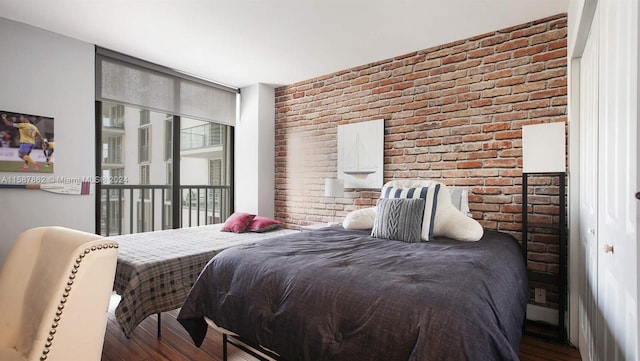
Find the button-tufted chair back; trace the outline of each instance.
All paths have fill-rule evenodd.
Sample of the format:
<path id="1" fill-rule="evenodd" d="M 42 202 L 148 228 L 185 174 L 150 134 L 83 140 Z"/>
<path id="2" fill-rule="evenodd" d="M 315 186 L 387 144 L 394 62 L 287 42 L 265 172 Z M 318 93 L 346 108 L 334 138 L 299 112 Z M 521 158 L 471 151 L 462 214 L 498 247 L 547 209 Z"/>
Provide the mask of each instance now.
<path id="1" fill-rule="evenodd" d="M 0 361 L 18 360 L 37 361 L 81 361 L 100 360 L 103 347 L 109 301 L 112 290 L 117 258 L 118 243 L 97 235 L 61 227 L 41 227 L 26 231 L 19 236 L 0 270 Z"/>

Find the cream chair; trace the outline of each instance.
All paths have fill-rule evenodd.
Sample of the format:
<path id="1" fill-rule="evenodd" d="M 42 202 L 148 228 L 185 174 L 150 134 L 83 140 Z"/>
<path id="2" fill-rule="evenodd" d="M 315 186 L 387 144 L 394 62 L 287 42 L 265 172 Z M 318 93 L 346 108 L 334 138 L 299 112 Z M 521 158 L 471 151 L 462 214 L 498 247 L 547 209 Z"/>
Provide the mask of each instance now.
<path id="1" fill-rule="evenodd" d="M 60 227 L 42 227 L 29 230 L 21 234 L 8 255 L 0 271 L 0 361 L 16 360 L 79 361 L 100 360 L 106 327 L 108 306 L 112 290 L 117 258 L 118 243 L 97 235 Z"/>

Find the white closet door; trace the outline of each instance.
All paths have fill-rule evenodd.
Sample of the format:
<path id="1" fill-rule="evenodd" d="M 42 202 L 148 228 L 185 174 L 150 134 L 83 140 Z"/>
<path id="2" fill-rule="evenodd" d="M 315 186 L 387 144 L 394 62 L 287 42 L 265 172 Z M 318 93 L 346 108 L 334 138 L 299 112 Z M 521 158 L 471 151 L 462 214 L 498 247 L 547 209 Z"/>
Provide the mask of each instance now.
<path id="1" fill-rule="evenodd" d="M 599 97 L 598 194 L 598 283 L 597 304 L 601 314 L 595 320 L 603 320 L 599 326 L 603 337 L 596 337 L 597 359 L 609 361 L 624 360 L 638 360 L 638 320 L 637 313 L 638 269 L 636 264 L 638 257 L 637 234 L 637 201 L 634 196 L 637 189 L 637 161 L 638 53 L 638 0 L 605 0 L 598 3 L 600 15 Z"/>
<path id="2" fill-rule="evenodd" d="M 583 263 L 585 271 L 580 279 L 581 299 L 578 304 L 579 336 L 579 348 L 584 358 L 588 360 L 595 360 L 595 340 L 601 338 L 597 331 L 597 325 L 589 320 L 597 320 L 597 302 L 598 276 L 597 261 L 598 257 L 596 228 L 597 224 L 598 194 L 598 95 L 599 23 L 597 14 L 589 34 L 580 63 L 580 189 L 579 193 L 580 215 L 580 237 L 581 243 L 579 259 Z"/>

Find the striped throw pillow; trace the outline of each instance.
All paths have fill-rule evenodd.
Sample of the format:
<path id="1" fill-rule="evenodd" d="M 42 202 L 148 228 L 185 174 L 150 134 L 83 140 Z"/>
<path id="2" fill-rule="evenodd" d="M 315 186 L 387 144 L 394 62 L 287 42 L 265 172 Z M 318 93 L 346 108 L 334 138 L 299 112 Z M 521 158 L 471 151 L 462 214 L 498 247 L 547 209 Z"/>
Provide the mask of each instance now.
<path id="1" fill-rule="evenodd" d="M 441 186 L 438 182 L 430 186 L 407 188 L 394 187 L 389 185 L 383 186 L 381 193 L 381 198 L 419 198 L 425 201 L 421 235 L 422 240 L 427 241 L 434 239 L 434 223 L 436 213 L 438 194 L 440 190 Z"/>

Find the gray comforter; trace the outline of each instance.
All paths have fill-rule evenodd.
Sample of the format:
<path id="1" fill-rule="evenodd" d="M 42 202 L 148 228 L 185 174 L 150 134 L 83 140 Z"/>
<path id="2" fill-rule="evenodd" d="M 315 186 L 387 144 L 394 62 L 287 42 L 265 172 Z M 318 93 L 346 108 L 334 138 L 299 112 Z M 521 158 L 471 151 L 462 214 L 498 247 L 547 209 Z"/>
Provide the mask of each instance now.
<path id="1" fill-rule="evenodd" d="M 212 259 L 201 273 L 177 317 L 199 347 L 207 330 L 204 317 L 252 342 L 272 350 L 289 360 L 517 360 L 522 327 L 528 295 L 527 276 L 521 249 L 515 239 L 506 234 L 487 230 L 479 242 L 461 242 L 441 238 L 427 243 L 409 243 L 373 238 L 363 231 L 347 231 L 338 226 L 266 240 L 253 245 L 235 247 L 225 250 Z"/>

